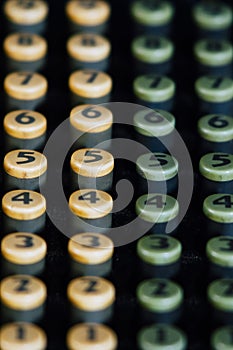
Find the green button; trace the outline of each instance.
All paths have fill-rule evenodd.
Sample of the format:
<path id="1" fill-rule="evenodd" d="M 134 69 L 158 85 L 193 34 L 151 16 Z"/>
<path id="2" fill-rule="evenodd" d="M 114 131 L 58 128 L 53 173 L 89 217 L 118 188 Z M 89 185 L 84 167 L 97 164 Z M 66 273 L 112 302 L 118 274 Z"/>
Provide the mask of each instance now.
<path id="1" fill-rule="evenodd" d="M 169 221 L 173 219 L 178 215 L 179 211 L 179 207 L 178 203 L 176 199 L 168 195 L 155 193 L 146 194 L 139 197 L 136 203 L 136 212 L 139 217 L 144 220 L 148 222 L 155 223 L 164 223 Z"/>
<path id="2" fill-rule="evenodd" d="M 161 153 L 147 153 L 142 155 L 137 159 L 136 164 L 136 169 L 139 174 L 144 178 L 151 181 L 163 181 L 168 180 L 176 176 L 178 172 L 178 164 L 177 160 L 173 157 L 167 154 Z"/>
<path id="3" fill-rule="evenodd" d="M 194 54 L 197 60 L 198 61 L 204 65 L 212 66 L 215 67 L 222 66 L 228 64 L 232 64 L 233 56 L 233 48 L 230 42 L 222 40 L 221 40 L 204 39 L 197 42 L 194 47 Z"/>
<path id="4" fill-rule="evenodd" d="M 168 77 L 154 74 L 149 74 L 147 75 L 143 75 L 139 76 L 134 80 L 133 85 L 133 89 L 135 94 L 139 99 L 150 102 L 162 102 L 166 101 L 170 99 L 174 96 L 175 92 L 175 85 L 174 81 L 169 78 Z"/>
<path id="5" fill-rule="evenodd" d="M 203 211 L 206 216 L 207 217 L 212 220 L 219 223 L 233 223 L 233 195 L 231 194 L 214 194 L 209 196 L 204 200 L 203 207 Z"/>
<path id="6" fill-rule="evenodd" d="M 140 305 L 150 311 L 155 312 L 169 312 L 173 311 L 178 308 L 181 304 L 183 300 L 183 292 L 180 286 L 173 282 L 169 280 L 165 279 L 160 279 L 152 278 L 154 279 L 149 279 L 142 282 L 138 285 L 136 292 L 137 298 Z"/>
<path id="7" fill-rule="evenodd" d="M 222 311 L 231 312 L 233 311 L 233 279 L 219 279 L 214 281 L 208 286 L 208 289 L 207 291 L 209 302 L 217 309 Z"/>
<path id="8" fill-rule="evenodd" d="M 228 28 L 232 23 L 232 11 L 231 7 L 224 4 L 220 2 L 209 3 L 206 1 L 207 2 L 200 3 L 193 7 L 193 16 L 196 23 L 200 28 L 208 30 L 222 30 Z"/>
<path id="9" fill-rule="evenodd" d="M 211 339 L 211 345 L 213 350 L 232 350 L 233 348 L 233 326 L 226 326 L 218 329 L 212 334 Z"/>
<path id="10" fill-rule="evenodd" d="M 206 140 L 208 141 L 215 142 L 227 142 L 233 140 L 233 118 L 229 116 L 219 114 L 213 115 L 215 114 L 209 114 L 199 119 L 198 124 L 198 131 L 201 137 Z"/>
<path id="11" fill-rule="evenodd" d="M 187 347 L 187 339 L 185 334 L 179 329 L 173 326 L 162 324 L 155 324 L 141 329 L 137 337 L 138 346 L 140 350 L 185 350 Z"/>
<path id="12" fill-rule="evenodd" d="M 171 41 L 167 39 L 162 37 L 152 36 L 141 36 L 134 39 L 132 43 L 131 49 L 134 56 L 139 60 L 148 63 L 153 64 L 157 64 L 165 62 L 172 58 L 174 51 L 174 46 Z"/>
<path id="13" fill-rule="evenodd" d="M 166 265 L 174 263 L 178 261 L 181 257 L 182 247 L 180 242 L 174 238 L 169 236 L 163 235 L 150 235 L 142 238 L 138 241 L 137 246 L 137 253 L 140 258 L 147 263 L 154 265 Z"/>
<path id="14" fill-rule="evenodd" d="M 199 166 L 200 173 L 207 179 L 218 182 L 232 181 L 233 179 L 233 156 L 232 154 L 222 153 L 218 152 L 220 153 L 210 153 L 203 156 L 200 161 Z"/>
<path id="15" fill-rule="evenodd" d="M 175 125 L 175 120 L 174 116 L 170 113 L 166 111 L 162 110 L 157 110 L 151 111 L 148 109 L 144 110 L 142 110 L 137 112 L 134 116 L 134 127 L 137 132 L 145 136 L 152 137 L 160 137 L 168 135 L 173 131 L 174 131 Z"/>
<path id="16" fill-rule="evenodd" d="M 227 236 L 218 236 L 220 237 L 215 237 L 209 240 L 206 246 L 206 254 L 210 261 L 214 263 L 215 264 L 220 265 L 223 267 L 233 267 L 233 237 Z"/>
<path id="17" fill-rule="evenodd" d="M 134 20 L 138 23 L 148 26 L 159 26 L 167 24 L 170 22 L 174 14 L 174 8 L 170 2 L 158 0 L 156 1 L 147 0 L 147 1 L 140 0 L 138 1 L 134 1 L 131 7 L 131 14 Z"/>
<path id="18" fill-rule="evenodd" d="M 231 101 L 233 98 L 233 81 L 231 78 L 225 77 L 203 76 L 199 78 L 198 78 L 196 82 L 195 83 L 195 90 L 197 95 L 203 100 L 208 102 L 217 103 Z"/>

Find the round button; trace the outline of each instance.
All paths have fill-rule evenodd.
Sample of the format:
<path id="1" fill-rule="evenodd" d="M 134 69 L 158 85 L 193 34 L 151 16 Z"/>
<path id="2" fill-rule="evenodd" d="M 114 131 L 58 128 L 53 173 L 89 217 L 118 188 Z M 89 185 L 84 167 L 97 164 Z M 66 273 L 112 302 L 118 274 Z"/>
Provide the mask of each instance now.
<path id="1" fill-rule="evenodd" d="M 105 22 L 109 19 L 110 15 L 110 7 L 108 3 L 100 0 L 94 1 L 71 0 L 67 3 L 66 8 L 66 13 L 69 19 L 75 23 L 82 26 L 96 26 L 101 24 Z"/>
<path id="2" fill-rule="evenodd" d="M 35 277 L 27 275 L 13 275 L 2 280 L 1 285 L 1 294 L 2 302 L 7 306 L 12 309 L 19 310 L 30 310 L 36 308 L 40 306 L 45 302 L 47 294 L 46 287 L 42 281 Z"/>
<path id="3" fill-rule="evenodd" d="M 206 178 L 212 181 L 222 182 L 227 181 L 232 181 L 233 179 L 233 156 L 232 154 L 220 153 L 210 153 L 203 156 L 200 161 L 199 166 L 200 173 Z"/>
<path id="4" fill-rule="evenodd" d="M 232 338 L 233 332 L 233 327 L 231 326 L 226 326 L 224 327 L 219 328 L 212 334 L 211 339 L 211 345 L 213 350 L 231 350 L 233 346 L 233 336 Z"/>
<path id="5" fill-rule="evenodd" d="M 30 220 L 35 219 L 39 217 L 45 213 L 46 209 L 46 202 L 44 197 L 39 193 L 32 191 L 26 190 L 28 191 L 22 190 L 15 190 L 9 192 L 5 194 L 2 200 L 2 209 L 5 214 L 13 219 L 22 220 Z"/>
<path id="6" fill-rule="evenodd" d="M 78 34 L 74 35 L 68 40 L 67 45 L 67 50 L 70 56 L 77 60 L 84 62 L 93 62 L 100 61 L 106 59 L 110 55 L 111 47 L 109 40 L 102 36 L 93 33 L 89 34 L 88 32 L 83 34 Z"/>
<path id="7" fill-rule="evenodd" d="M 69 350 L 83 349 L 84 350 L 97 350 L 101 349 L 108 350 L 115 350 L 117 347 L 117 336 L 113 330 L 106 326 L 102 324 L 90 323 L 82 323 L 72 327 L 68 332 L 67 337 L 67 343 Z"/>
<path id="8" fill-rule="evenodd" d="M 231 194 L 214 194 L 209 196 L 204 200 L 203 207 L 203 211 L 206 216 L 210 219 L 216 222 L 221 223 L 233 223 L 233 195 Z"/>
<path id="9" fill-rule="evenodd" d="M 155 279 L 149 279 L 142 282 L 138 285 L 136 292 L 139 304 L 148 310 L 154 312 L 170 312 L 178 308 L 181 304 L 183 300 L 183 292 L 181 288 L 175 283 L 169 280 L 163 279 L 159 279 L 153 278 Z"/>
<path id="10" fill-rule="evenodd" d="M 174 14 L 174 9 L 171 3 L 166 1 L 148 1 L 148 2 L 141 0 L 137 1 L 132 2 L 131 10 L 131 14 L 134 20 L 139 23 L 144 25 L 151 26 L 157 26 L 164 25 L 170 22 Z"/>
<path id="11" fill-rule="evenodd" d="M 175 327 L 170 325 L 160 324 L 155 324 L 143 328 L 138 334 L 137 339 L 140 350 L 154 350 L 156 347 L 156 350 L 185 350 L 187 346 L 187 339 L 184 333 L 179 329 Z"/>
<path id="12" fill-rule="evenodd" d="M 160 137 L 165 136 L 169 134 L 174 130 L 175 126 L 175 120 L 174 116 L 170 113 L 166 111 L 160 110 L 156 110 L 152 112 L 151 112 L 147 110 L 141 110 L 143 111 L 138 111 L 134 116 L 134 127 L 136 131 L 140 134 L 151 137 Z"/>
<path id="13" fill-rule="evenodd" d="M 214 306 L 217 309 L 222 311 L 231 312 L 233 311 L 233 280 L 231 279 L 220 279 L 213 281 L 208 287 L 208 288 L 207 292 L 209 301 L 213 307 Z"/>
<path id="14" fill-rule="evenodd" d="M 229 101 L 233 99 L 233 81 L 231 78 L 225 77 L 203 76 L 199 78 L 198 78 L 196 82 L 195 83 L 195 90 L 198 97 L 205 101 L 214 103 L 223 102 Z"/>
<path id="15" fill-rule="evenodd" d="M 163 37 L 151 36 L 141 36 L 134 39 L 132 43 L 131 49 L 134 57 L 141 61 L 153 64 L 158 63 L 162 63 L 172 58 L 174 51 L 174 47 L 171 41 Z"/>
<path id="16" fill-rule="evenodd" d="M 69 241 L 68 246 L 68 251 L 70 255 L 74 260 L 79 262 L 83 264 L 100 264 L 112 258 L 114 247 L 112 240 L 106 236 L 102 235 L 102 234 L 90 232 L 91 233 L 82 233 L 74 235 Z"/>
<path id="17" fill-rule="evenodd" d="M 224 142 L 231 141 L 233 138 L 233 118 L 229 116 L 219 114 L 213 115 L 215 114 L 211 114 L 203 117 L 199 119 L 198 124 L 198 131 L 201 137 L 205 139 L 206 140 L 213 142 Z"/>
<path id="18" fill-rule="evenodd" d="M 97 311 L 102 310 L 110 306 L 114 302 L 115 298 L 115 289 L 112 283 L 105 279 L 100 277 L 84 276 L 86 277 L 80 277 L 75 279 L 70 282 L 68 286 L 67 293 L 69 300 L 77 307 L 82 310 L 89 311 Z"/>
<path id="19" fill-rule="evenodd" d="M 233 58 L 233 48 L 230 42 L 222 40 L 204 39 L 197 42 L 194 47 L 194 54 L 198 62 L 202 63 L 202 64 L 215 67 L 216 66 L 220 66 L 224 65 L 229 64 L 232 62 Z"/>
<path id="20" fill-rule="evenodd" d="M 230 7 L 225 4 L 221 2 L 204 2 L 204 1 L 195 5 L 193 9 L 193 16 L 196 23 L 199 27 L 204 29 L 211 30 L 221 30 L 231 26 L 232 22 L 232 11 Z"/>
<path id="21" fill-rule="evenodd" d="M 33 264 L 38 262 L 44 259 L 47 251 L 47 247 L 46 242 L 42 238 L 37 235 L 31 233 L 21 232 L 13 233 L 8 235 L 4 237 L 1 243 L 1 248 L 2 256 L 7 260 L 13 263 L 22 265 Z"/>
<path id="22" fill-rule="evenodd" d="M 19 110 L 8 113 L 5 117 L 4 120 L 4 129 L 7 134 L 16 138 L 30 139 L 34 138 L 39 137 L 45 133 L 47 128 L 47 121 L 45 117 L 41 114 L 37 112 L 28 110 Z"/>
<path id="23" fill-rule="evenodd" d="M 30 33 L 16 33 L 8 36 L 6 38 L 3 45 L 5 53 L 8 57 L 14 60 L 27 62 L 39 60 L 45 56 L 47 52 L 47 44 L 46 40 L 42 37 L 38 35 Z"/>
<path id="24" fill-rule="evenodd" d="M 167 222 L 177 217 L 179 211 L 179 207 L 178 203 L 176 199 L 172 197 L 167 195 L 154 193 L 143 195 L 137 200 L 136 205 L 136 212 L 139 217 L 144 220 L 148 222 L 157 223 L 162 223 Z"/>
<path id="25" fill-rule="evenodd" d="M 223 266 L 224 267 L 233 267 L 233 253 L 232 255 L 233 247 L 233 237 L 227 236 L 218 236 L 220 237 L 215 237 L 209 240 L 206 246 L 206 253 L 208 258 L 212 263 Z"/>
<path id="26" fill-rule="evenodd" d="M 107 193 L 103 191 L 99 190 L 92 190 L 86 189 L 88 190 L 79 190 L 73 193 L 70 197 L 69 202 L 69 206 L 72 212 L 76 215 L 85 219 L 94 219 L 101 218 L 107 215 L 111 212 L 113 205 L 113 201 L 111 196 Z"/>
<path id="27" fill-rule="evenodd" d="M 113 117 L 112 112 L 108 109 L 102 106 L 96 105 L 98 106 L 88 105 L 82 105 L 76 107 L 71 110 L 70 118 L 70 122 L 73 127 L 83 132 L 94 133 L 99 133 L 104 131 L 108 129 L 112 126 L 113 121 Z"/>
<path id="28" fill-rule="evenodd" d="M 167 77 L 154 74 L 150 74 L 146 75 L 143 75 L 136 78 L 133 83 L 133 89 L 135 94 L 139 99 L 144 100 L 150 102 L 163 102 L 173 97 L 175 93 L 175 85 L 174 81 Z"/>
<path id="29" fill-rule="evenodd" d="M 45 332 L 35 324 L 22 322 L 14 322 L 16 323 L 11 323 L 3 325 L 0 331 L 0 346 L 2 350 L 16 350 L 14 349 L 21 350 L 45 350 L 47 346 L 47 338 Z"/>
<path id="30" fill-rule="evenodd" d="M 71 167 L 74 172 L 82 176 L 91 177 L 101 177 L 106 175 L 113 171 L 114 163 L 114 159 L 112 155 L 108 152 L 100 149 L 88 148 L 84 148 L 86 149 L 81 149 L 76 151 L 72 154 L 71 161 Z"/>
<path id="31" fill-rule="evenodd" d="M 79 70 L 71 74 L 69 80 L 69 87 L 72 92 L 80 96 L 87 98 L 97 98 L 102 97 L 110 93 L 112 88 L 112 80 L 110 76 L 106 73 L 99 71 L 91 70 Z"/>
<path id="32" fill-rule="evenodd" d="M 162 153 L 147 153 L 142 155 L 137 159 L 136 164 L 136 169 L 139 174 L 146 179 L 152 181 L 163 181 L 168 180 L 176 176 L 178 172 L 178 164 L 177 160 L 173 157 L 169 155 Z"/>
<path id="33" fill-rule="evenodd" d="M 14 150 L 8 153 L 7 153 L 4 159 L 4 169 L 6 173 L 14 177 L 22 179 L 30 179 L 38 177 L 45 173 L 47 169 L 47 161 L 46 157 L 42 154 L 36 151 L 26 150 Z"/>
<path id="34" fill-rule="evenodd" d="M 137 246 L 137 253 L 140 258 L 147 263 L 154 265 L 166 265 L 174 263 L 180 259 L 182 250 L 182 247 L 180 242 L 174 238 L 169 236 L 163 235 L 150 235 L 142 238 L 138 241 Z"/>
<path id="35" fill-rule="evenodd" d="M 5 2 L 4 8 L 4 12 L 8 20 L 14 23 L 21 25 L 34 25 L 39 23 L 45 20 L 48 14 L 48 5 L 45 1 L 39 0 L 34 1 L 36 0 L 31 1 L 27 0 L 22 1 L 14 0 L 10 0 Z"/>
<path id="36" fill-rule="evenodd" d="M 40 74 L 36 73 L 28 72 L 15 72 L 8 74 L 4 81 L 4 88 L 6 93 L 10 96 L 16 99 L 23 100 L 27 100 L 37 99 L 43 97 L 46 93 L 48 88 L 48 84 L 46 78 Z"/>

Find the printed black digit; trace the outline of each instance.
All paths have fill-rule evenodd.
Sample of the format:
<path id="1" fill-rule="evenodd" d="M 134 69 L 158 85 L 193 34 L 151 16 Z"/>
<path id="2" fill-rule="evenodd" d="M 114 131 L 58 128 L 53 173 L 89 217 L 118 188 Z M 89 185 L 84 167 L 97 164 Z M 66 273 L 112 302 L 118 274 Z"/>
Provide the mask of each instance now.
<path id="1" fill-rule="evenodd" d="M 15 289 L 16 292 L 28 292 L 29 290 L 28 291 L 28 286 L 30 283 L 31 282 L 27 279 L 20 279 L 16 278 L 16 279 L 19 283 L 17 287 Z"/>
<path id="2" fill-rule="evenodd" d="M 147 121 L 151 123 L 160 123 L 164 121 L 164 120 L 163 116 L 158 112 L 157 111 L 153 112 L 150 112 L 143 118 Z"/>
<path id="3" fill-rule="evenodd" d="M 224 237 L 220 237 L 222 238 L 219 238 L 219 241 L 223 242 L 227 242 L 227 247 L 220 247 L 220 250 L 223 251 L 233 251 L 233 239 L 228 238 Z"/>
<path id="4" fill-rule="evenodd" d="M 98 284 L 98 282 L 96 280 L 92 279 L 86 279 L 86 282 L 87 280 L 89 284 L 88 285 L 85 289 L 85 292 L 90 293 L 97 292 L 98 290 L 96 288 Z"/>
<path id="5" fill-rule="evenodd" d="M 17 247 L 22 248 L 29 248 L 34 246 L 33 240 L 34 240 L 32 236 L 18 235 L 17 234 L 16 238 L 23 239 L 23 245 L 22 243 L 14 245 Z"/>
<path id="6" fill-rule="evenodd" d="M 84 237 L 89 239 L 90 237 L 90 240 L 88 246 L 94 247 L 98 247 L 102 244 L 100 244 L 100 240 L 99 237 L 91 235 L 87 235 Z"/>
<path id="7" fill-rule="evenodd" d="M 20 340 L 24 340 L 26 337 L 26 333 L 25 328 L 21 327 L 23 326 L 18 326 L 16 330 L 16 338 Z"/>
<path id="8" fill-rule="evenodd" d="M 154 205 L 158 208 L 164 208 L 164 207 L 166 204 L 167 203 L 163 201 L 163 196 L 161 195 L 156 195 L 148 199 L 143 203 L 146 205 Z"/>
<path id="9" fill-rule="evenodd" d="M 21 83 L 21 85 L 27 85 L 31 80 L 33 76 L 33 73 L 27 73 L 21 72 L 17 74 L 20 76 L 24 76 L 24 78 Z"/>
<path id="10" fill-rule="evenodd" d="M 154 249 L 164 249 L 169 248 L 169 244 L 168 239 L 167 237 L 156 237 L 155 235 L 151 235 L 150 238 L 151 242 L 152 241 L 154 242 L 150 244 L 150 247 Z"/>
<path id="11" fill-rule="evenodd" d="M 101 199 L 97 197 L 97 195 L 96 191 L 90 191 L 78 197 L 78 201 L 79 200 L 91 201 L 89 202 L 93 204 L 95 203 L 99 200 Z"/>
<path id="12" fill-rule="evenodd" d="M 22 113 L 21 113 L 15 117 L 15 120 L 20 124 L 30 124 L 34 122 L 35 122 L 35 118 L 32 116 L 28 115 L 27 116 L 28 112 L 24 112 Z"/>
<path id="13" fill-rule="evenodd" d="M 90 163 L 98 161 L 104 158 L 102 157 L 101 152 L 102 151 L 97 150 L 89 150 L 85 152 L 85 157 L 94 157 L 91 159 L 86 159 L 85 158 L 84 163 Z"/>
<path id="14" fill-rule="evenodd" d="M 223 284 L 226 284 L 227 288 L 224 290 L 223 295 L 228 296 L 233 296 L 233 281 L 231 282 L 232 281 L 227 281 Z"/>
<path id="15" fill-rule="evenodd" d="M 232 208 L 233 204 L 233 203 L 232 199 L 230 195 L 225 195 L 223 196 L 222 196 L 214 200 L 213 203 L 215 205 L 224 205 L 226 209 L 227 208 Z"/>
<path id="16" fill-rule="evenodd" d="M 99 74 L 98 72 L 94 72 L 84 71 L 84 74 L 90 75 L 90 77 L 85 81 L 88 83 L 93 83 Z"/>
<path id="17" fill-rule="evenodd" d="M 167 155 L 163 154 L 152 154 L 150 158 L 151 161 L 154 161 L 153 164 L 149 164 L 150 167 L 163 166 L 167 164 L 168 163 L 167 159 L 163 159 L 167 157 Z"/>
<path id="18" fill-rule="evenodd" d="M 30 193 L 28 192 L 23 192 L 19 194 L 13 197 L 12 196 L 12 201 L 19 201 L 24 203 L 22 204 L 28 205 L 34 200 L 30 198 Z"/>
<path id="19" fill-rule="evenodd" d="M 87 108 L 82 111 L 82 115 L 88 118 L 97 118 L 101 116 L 101 112 L 95 109 L 95 107 L 89 107 Z"/>
<path id="20" fill-rule="evenodd" d="M 15 162 L 18 164 L 25 164 L 30 163 L 34 161 L 35 161 L 35 157 L 33 155 L 36 153 L 32 151 L 21 151 L 19 152 L 17 157 L 20 158 L 25 158 L 28 160 Z"/>
<path id="21" fill-rule="evenodd" d="M 167 288 L 167 284 L 164 282 L 158 282 L 155 284 L 157 284 L 155 288 L 152 292 L 151 294 L 155 296 L 164 296 L 168 294 Z"/>

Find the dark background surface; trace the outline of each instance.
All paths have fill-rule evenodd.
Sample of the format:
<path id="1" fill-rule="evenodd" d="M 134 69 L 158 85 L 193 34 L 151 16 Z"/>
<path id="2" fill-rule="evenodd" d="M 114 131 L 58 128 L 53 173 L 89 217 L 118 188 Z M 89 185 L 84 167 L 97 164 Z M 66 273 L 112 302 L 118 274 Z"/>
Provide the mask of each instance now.
<path id="1" fill-rule="evenodd" d="M 199 197 L 199 191 L 195 187 L 193 199 L 190 207 L 175 236 L 182 242 L 183 248 L 181 269 L 175 280 L 181 285 L 184 290 L 183 316 L 178 324 L 187 334 L 189 343 L 188 350 L 203 350 L 208 348 L 208 340 L 211 332 L 217 325 L 208 314 L 208 305 L 206 299 L 206 288 L 209 282 L 208 265 L 206 261 L 204 252 L 206 237 L 201 208 L 202 204 Z M 194 35 L 190 12 L 191 6 L 196 1 L 180 0 L 175 2 L 176 13 L 172 37 L 176 50 L 174 61 L 174 68 L 170 76 L 176 81 L 177 87 L 176 104 L 174 112 L 177 122 L 177 128 L 184 139 L 192 157 L 195 171 L 195 186 L 197 185 L 197 145 L 198 141 L 196 128 L 197 114 L 193 85 L 196 76 L 195 67 L 192 56 L 192 46 L 194 42 Z M 69 269 L 67 247 L 68 238 L 56 230 L 48 220 L 43 234 L 48 244 L 48 251 L 45 274 L 41 277 L 47 284 L 48 289 L 47 312 L 41 325 L 46 329 L 48 336 L 48 349 L 55 350 L 65 349 L 65 336 L 70 324 L 69 320 L 66 290 L 69 279 Z M 69 36 L 64 11 L 64 0 L 50 0 L 49 29 L 46 35 L 49 46 L 49 52 L 47 66 L 44 73 L 49 83 L 49 91 L 46 105 L 43 111 L 48 120 L 49 134 L 63 120 L 69 116 L 70 108 L 67 83 L 69 74 L 65 44 Z M 135 289 L 142 276 L 138 276 L 135 243 L 115 249 L 112 272 L 109 278 L 115 284 L 117 296 L 114 315 L 109 325 L 117 332 L 119 339 L 119 349 L 130 350 L 136 348 L 135 338 L 138 330 L 142 326 L 137 311 L 135 295 Z M 114 84 L 112 101 L 129 102 L 134 102 L 132 91 L 133 72 L 130 51 L 130 43 L 133 36 L 128 9 L 129 1 L 121 0 L 112 0 L 112 16 L 108 35 L 112 44 L 111 66 L 109 72 L 113 79 Z M 119 162 L 115 168 L 115 182 L 122 178 L 134 179 L 133 165 Z M 2 120 L 5 114 L 2 83 L 6 73 L 5 68 L 5 59 L 1 48 L 0 75 L 1 79 L 0 94 L 0 111 Z M 132 203 L 126 210 L 114 216 L 114 223 L 117 227 L 126 219 L 132 216 L 134 204 Z M 128 137 L 134 138 L 132 131 L 115 127 L 113 136 Z M 4 21 L 0 20 L 0 27 L 1 44 L 6 33 Z M 64 180 L 66 181 L 68 172 L 67 167 L 64 171 Z M 0 150 L 4 149 L 2 137 Z M 2 194 L 5 191 L 1 184 Z M 0 151 L 3 158 L 4 151 Z"/>

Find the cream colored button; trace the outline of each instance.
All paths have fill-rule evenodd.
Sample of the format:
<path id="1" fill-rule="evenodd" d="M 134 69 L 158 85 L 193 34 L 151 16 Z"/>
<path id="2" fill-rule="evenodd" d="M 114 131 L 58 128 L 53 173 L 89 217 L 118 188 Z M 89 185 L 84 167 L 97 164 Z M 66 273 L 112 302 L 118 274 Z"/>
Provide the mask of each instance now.
<path id="1" fill-rule="evenodd" d="M 72 0 L 67 3 L 66 8 L 66 13 L 68 18 L 75 23 L 82 26 L 94 26 L 102 24 L 108 20 L 110 15 L 110 7 L 107 2 L 98 0 L 94 1 L 86 0 L 88 1 L 76 0 Z"/>
<path id="2" fill-rule="evenodd" d="M 4 258 L 12 263 L 23 265 L 32 264 L 36 263 L 44 259 L 47 251 L 47 246 L 45 240 L 37 235 L 31 233 L 21 232 L 13 233 L 6 236 L 2 239 L 1 246 L 1 251 Z"/>
<path id="3" fill-rule="evenodd" d="M 73 193 L 70 197 L 69 202 L 69 206 L 72 212 L 76 215 L 83 218 L 88 219 L 94 219 L 101 218 L 107 215 L 111 212 L 113 205 L 113 201 L 111 196 L 107 193 L 101 190 L 83 189 L 84 190 L 79 190 Z"/>
<path id="4" fill-rule="evenodd" d="M 19 310 L 29 310 L 40 307 L 44 303 L 46 299 L 47 291 L 46 293 L 46 288 L 43 282 L 38 278 L 27 275 L 13 275 L 2 280 L 1 285 L 1 297 L 2 303 L 12 309 Z"/>
<path id="5" fill-rule="evenodd" d="M 111 111 L 106 108 L 102 106 L 88 105 L 81 105 L 76 107 L 71 110 L 70 118 L 70 122 L 73 127 L 78 130 L 84 132 L 93 133 L 97 133 L 102 132 L 108 129 L 112 126 L 113 120 L 113 116 Z"/>
<path id="6" fill-rule="evenodd" d="M 95 233 L 89 232 L 91 233 L 82 233 L 74 235 L 69 241 L 68 246 L 68 251 L 70 255 L 74 260 L 79 262 L 83 264 L 99 264 L 103 263 L 108 260 L 112 257 L 114 248 L 112 240 L 103 234 Z"/>
<path id="7" fill-rule="evenodd" d="M 48 85 L 46 78 L 40 74 L 36 73 L 28 72 L 14 72 L 7 75 L 4 81 L 4 88 L 6 93 L 10 96 L 16 99 L 23 100 L 31 100 L 40 98 L 45 95 L 47 91 Z"/>
<path id="8" fill-rule="evenodd" d="M 100 61 L 105 59 L 109 56 L 111 48 L 111 44 L 110 44 L 109 40 L 102 36 L 92 33 L 90 34 L 86 33 L 84 34 L 80 34 L 74 35 L 68 40 L 67 45 L 67 50 L 69 55 L 75 59 L 84 62 L 93 62 Z"/>
<path id="9" fill-rule="evenodd" d="M 86 350 L 115 350 L 117 347 L 117 337 L 114 331 L 108 327 L 102 324 L 88 323 L 81 323 L 74 326 L 68 331 L 67 338 L 67 345 L 70 350 L 75 350 L 79 349 Z"/>
<path id="10" fill-rule="evenodd" d="M 47 345 L 47 340 L 45 332 L 35 324 L 22 322 L 14 322 L 16 323 L 11 323 L 3 325 L 0 331 L 0 348 L 3 350 L 45 350 Z"/>
<path id="11" fill-rule="evenodd" d="M 115 289 L 112 283 L 105 279 L 100 277 L 85 276 L 81 277 L 75 279 L 70 282 L 68 286 L 67 293 L 68 297 L 72 304 L 81 309 L 87 311 L 97 311 L 102 310 L 110 306 L 114 302 L 115 298 Z"/>
<path id="12" fill-rule="evenodd" d="M 112 80 L 110 76 L 106 73 L 100 71 L 94 70 L 79 70 L 72 73 L 69 78 L 69 87 L 72 92 L 82 97 L 91 98 L 99 98 L 104 96 L 110 93 L 112 88 Z"/>
<path id="13" fill-rule="evenodd" d="M 47 52 L 47 44 L 46 40 L 42 37 L 38 35 L 30 33 L 15 33 L 7 36 L 4 42 L 3 47 L 6 55 L 10 58 L 17 61 L 22 61 L 27 62 L 39 60 L 45 56 Z"/>
<path id="14" fill-rule="evenodd" d="M 79 175 L 89 177 L 100 177 L 104 176 L 108 174 L 113 170 L 114 164 L 114 160 L 113 155 L 108 152 L 100 149 L 88 148 L 84 148 L 86 149 L 81 149 L 74 152 L 71 157 L 71 167 L 73 171 Z"/>
<path id="15" fill-rule="evenodd" d="M 5 116 L 4 121 L 4 129 L 6 133 L 13 137 L 18 138 L 27 139 L 31 139 L 39 137 L 45 133 L 47 128 L 47 121 L 45 117 L 41 114 L 37 112 L 28 110 L 18 110 L 9 113 Z"/>
<path id="16" fill-rule="evenodd" d="M 45 20 L 48 14 L 48 5 L 45 1 L 39 0 L 33 0 L 35 1 L 27 0 L 20 1 L 18 0 L 9 0 L 5 2 L 4 11 L 5 14 L 8 20 L 14 23 L 21 25 L 34 25 L 39 23 Z"/>
<path id="17" fill-rule="evenodd" d="M 33 191 L 25 190 L 15 190 L 9 192 L 5 194 L 2 200 L 2 207 L 4 214 L 14 219 L 21 220 L 30 220 L 35 219 L 39 217 L 45 213 L 46 207 L 46 202 L 44 197 L 39 193 Z"/>
<path id="18" fill-rule="evenodd" d="M 45 156 L 39 152 L 30 150 L 26 150 L 22 149 L 23 150 L 14 150 L 8 153 L 7 154 L 4 159 L 4 169 L 7 174 L 17 178 L 24 179 L 30 179 L 38 177 L 42 175 L 46 172 L 47 168 L 47 160 Z"/>

